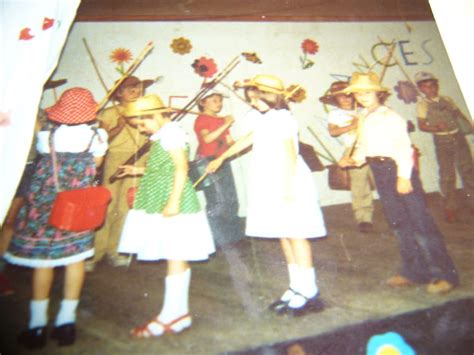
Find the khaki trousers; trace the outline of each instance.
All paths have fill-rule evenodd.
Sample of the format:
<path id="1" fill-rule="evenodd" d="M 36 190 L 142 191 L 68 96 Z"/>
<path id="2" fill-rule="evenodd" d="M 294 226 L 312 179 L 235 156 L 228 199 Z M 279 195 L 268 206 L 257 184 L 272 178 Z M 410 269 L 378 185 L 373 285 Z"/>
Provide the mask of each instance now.
<path id="1" fill-rule="evenodd" d="M 349 171 L 351 182 L 352 207 L 357 223 L 366 222 L 372 223 L 373 212 L 374 210 L 371 186 L 373 183 L 373 178 L 372 173 L 368 164 L 366 164 L 361 167 L 351 168 Z"/>
<path id="2" fill-rule="evenodd" d="M 95 237 L 94 246 L 95 250 L 94 261 L 99 261 L 106 255 L 111 257 L 118 255 L 117 251 L 124 222 L 129 209 L 127 201 L 127 193 L 130 188 L 138 185 L 139 181 L 139 177 L 128 177 L 119 179 L 112 183 L 109 182 L 110 176 L 114 174 L 118 167 L 124 163 L 134 152 L 109 152 L 104 163 L 103 186 L 107 187 L 111 192 L 112 196 L 112 200 L 108 207 L 106 219 L 103 226 L 96 232 Z M 145 166 L 146 154 L 134 165 L 138 166 Z"/>

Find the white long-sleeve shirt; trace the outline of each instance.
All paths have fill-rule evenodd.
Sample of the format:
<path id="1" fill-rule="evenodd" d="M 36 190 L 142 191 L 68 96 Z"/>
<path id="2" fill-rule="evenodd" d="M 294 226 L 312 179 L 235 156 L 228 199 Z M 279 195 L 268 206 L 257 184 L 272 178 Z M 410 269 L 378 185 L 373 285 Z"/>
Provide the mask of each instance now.
<path id="1" fill-rule="evenodd" d="M 361 161 L 368 157 L 387 157 L 391 158 L 396 162 L 397 168 L 397 176 L 407 179 L 410 179 L 413 166 L 413 151 L 410 138 L 407 129 L 407 121 L 391 109 L 385 106 L 381 106 L 373 112 L 367 115 L 362 124 L 360 130 L 360 147 L 356 152 L 354 157 L 356 161 Z"/>

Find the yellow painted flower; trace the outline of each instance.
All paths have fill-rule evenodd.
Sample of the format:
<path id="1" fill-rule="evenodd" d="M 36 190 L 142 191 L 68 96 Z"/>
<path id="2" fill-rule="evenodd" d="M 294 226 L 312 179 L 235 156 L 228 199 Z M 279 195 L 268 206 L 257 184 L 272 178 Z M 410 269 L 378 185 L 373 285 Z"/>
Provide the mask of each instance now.
<path id="1" fill-rule="evenodd" d="M 170 46 L 172 48 L 173 52 L 182 55 L 189 53 L 191 52 L 192 46 L 191 41 L 183 37 L 178 37 L 180 38 L 175 38 L 172 42 Z"/>
<path id="2" fill-rule="evenodd" d="M 133 57 L 131 51 L 128 49 L 122 48 L 118 48 L 114 50 L 113 50 L 110 55 L 109 57 L 111 61 L 120 64 L 124 64 L 122 63 L 129 62 Z"/>

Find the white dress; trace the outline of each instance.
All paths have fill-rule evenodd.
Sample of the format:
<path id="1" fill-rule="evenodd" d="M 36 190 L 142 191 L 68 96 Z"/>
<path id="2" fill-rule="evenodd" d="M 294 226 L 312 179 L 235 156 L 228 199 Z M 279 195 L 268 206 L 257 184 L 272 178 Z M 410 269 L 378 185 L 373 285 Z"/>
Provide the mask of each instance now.
<path id="1" fill-rule="evenodd" d="M 246 235 L 255 237 L 307 239 L 326 236 L 326 230 L 319 202 L 318 192 L 310 171 L 300 155 L 297 155 L 296 171 L 292 180 L 293 198 L 290 202 L 285 199 L 285 170 L 284 157 L 287 153 L 284 142 L 289 139 L 293 140 L 298 153 L 298 125 L 289 110 L 272 110 L 256 118 L 253 134 L 252 160 L 249 181 L 249 191 L 246 230 Z"/>

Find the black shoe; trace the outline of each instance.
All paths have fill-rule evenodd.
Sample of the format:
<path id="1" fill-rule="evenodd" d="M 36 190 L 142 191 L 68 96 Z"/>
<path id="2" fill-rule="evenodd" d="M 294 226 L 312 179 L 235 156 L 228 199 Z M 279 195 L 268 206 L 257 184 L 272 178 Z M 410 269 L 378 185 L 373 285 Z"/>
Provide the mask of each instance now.
<path id="1" fill-rule="evenodd" d="M 284 302 L 281 298 L 271 303 L 268 307 L 268 309 L 278 314 L 283 314 L 287 311 L 286 310 L 289 300 L 285 301 Z M 290 288 L 288 290 L 296 294 L 296 292 Z"/>
<path id="2" fill-rule="evenodd" d="M 46 327 L 35 327 L 37 328 L 28 329 L 24 331 L 19 335 L 17 339 L 18 343 L 29 349 L 39 349 L 45 346 L 47 338 L 47 332 Z"/>
<path id="3" fill-rule="evenodd" d="M 58 341 L 58 345 L 61 346 L 67 346 L 71 345 L 75 342 L 76 336 L 76 334 L 75 323 L 68 323 L 63 325 L 55 327 L 52 332 L 50 337 Z"/>
<path id="4" fill-rule="evenodd" d="M 322 311 L 325 307 L 323 302 L 320 298 L 318 294 L 311 298 L 308 298 L 298 293 L 298 295 L 306 299 L 306 303 L 302 306 L 297 308 L 293 308 L 288 306 L 286 308 L 286 313 L 291 316 L 296 317 L 302 316 L 307 314 L 308 313 L 314 313 Z"/>
<path id="5" fill-rule="evenodd" d="M 363 233 L 369 233 L 373 231 L 373 224 L 369 222 L 360 222 L 358 226 L 359 231 Z"/>

